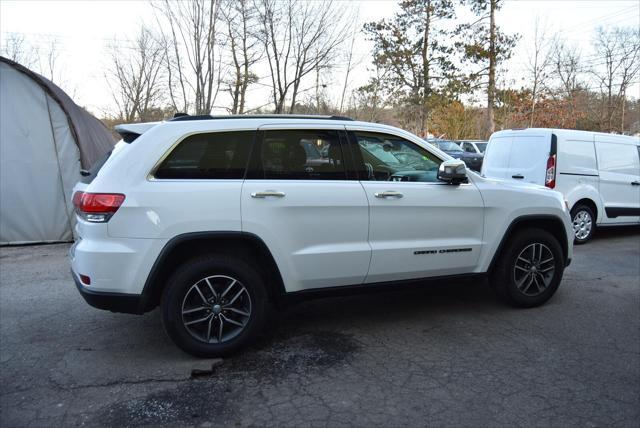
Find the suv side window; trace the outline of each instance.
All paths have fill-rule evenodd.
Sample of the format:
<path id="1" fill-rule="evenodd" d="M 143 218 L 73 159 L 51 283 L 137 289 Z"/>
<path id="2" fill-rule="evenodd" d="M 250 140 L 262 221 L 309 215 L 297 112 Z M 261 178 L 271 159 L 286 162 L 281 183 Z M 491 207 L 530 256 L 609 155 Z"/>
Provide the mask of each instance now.
<path id="1" fill-rule="evenodd" d="M 270 130 L 264 131 L 263 138 L 257 155 L 255 172 L 251 178 L 263 179 L 302 180 L 346 180 L 345 160 L 340 142 L 339 130 L 295 130 Z"/>
<path id="2" fill-rule="evenodd" d="M 154 174 L 156 179 L 243 179 L 255 133 L 254 131 L 235 131 L 230 132 L 202 133 L 189 136 L 178 145 L 161 164 Z"/>
<path id="3" fill-rule="evenodd" d="M 365 175 L 364 180 L 379 181 L 404 181 L 427 182 L 438 182 L 437 177 L 438 167 L 442 161 L 434 155 L 416 144 L 397 136 L 379 133 L 357 131 L 354 132 L 365 167 Z"/>

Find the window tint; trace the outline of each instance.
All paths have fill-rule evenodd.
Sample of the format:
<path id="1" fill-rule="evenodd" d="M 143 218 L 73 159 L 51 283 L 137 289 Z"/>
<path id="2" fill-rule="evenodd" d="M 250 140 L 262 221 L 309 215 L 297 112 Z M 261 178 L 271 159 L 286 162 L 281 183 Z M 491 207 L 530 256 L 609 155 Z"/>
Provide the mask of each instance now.
<path id="1" fill-rule="evenodd" d="M 205 133 L 192 135 L 184 139 L 170 154 L 163 162 L 156 172 L 155 177 L 161 179 L 239 179 L 243 178 L 254 136 L 254 131 L 237 131 L 233 132 Z"/>
<path id="2" fill-rule="evenodd" d="M 427 182 L 437 182 L 437 171 L 441 161 L 431 153 L 416 144 L 399 137 L 386 134 L 363 132 L 355 132 L 358 143 L 366 169 L 367 179 L 377 181 L 404 181 Z"/>
<path id="3" fill-rule="evenodd" d="M 338 131 L 330 130 L 275 130 L 273 131 L 265 131 L 259 155 L 259 166 L 256 178 L 273 179 L 304 180 L 346 180 L 346 174 L 343 155 Z"/>

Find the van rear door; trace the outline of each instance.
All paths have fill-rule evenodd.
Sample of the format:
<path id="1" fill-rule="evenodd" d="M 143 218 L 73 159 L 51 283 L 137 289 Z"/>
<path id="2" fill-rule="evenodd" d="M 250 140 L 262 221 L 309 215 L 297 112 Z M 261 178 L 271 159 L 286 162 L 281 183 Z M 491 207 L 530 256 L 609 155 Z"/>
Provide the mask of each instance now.
<path id="1" fill-rule="evenodd" d="M 505 179 L 510 177 L 509 170 L 509 161 L 512 149 L 513 135 L 510 133 L 499 132 L 492 135 L 485 153 L 483 163 L 481 170 L 482 175 L 487 177 Z"/>
<path id="2" fill-rule="evenodd" d="M 524 182 L 538 184 L 544 186 L 548 160 L 551 154 L 551 131 L 547 132 L 524 132 L 515 134 L 513 138 L 512 147 L 509 160 L 509 178 Z"/>
<path id="3" fill-rule="evenodd" d="M 519 181 L 544 185 L 548 159 L 551 153 L 552 130 L 529 130 L 521 130 L 523 131 L 500 132 L 493 135 L 487 148 L 482 169 L 482 174 L 488 177 L 511 179 Z"/>

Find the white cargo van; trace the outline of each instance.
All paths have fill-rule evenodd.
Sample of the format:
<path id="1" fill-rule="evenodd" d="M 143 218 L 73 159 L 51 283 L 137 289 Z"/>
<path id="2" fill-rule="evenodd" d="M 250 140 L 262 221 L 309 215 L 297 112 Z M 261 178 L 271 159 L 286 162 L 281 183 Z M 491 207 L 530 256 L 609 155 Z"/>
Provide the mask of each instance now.
<path id="1" fill-rule="evenodd" d="M 483 176 L 508 179 L 539 184 L 561 192 L 571 210 L 576 244 L 584 243 L 591 238 L 596 225 L 640 225 L 640 139 L 636 137 L 573 130 L 535 129 L 504 130 L 494 133 L 491 137 L 485 155 L 481 172 Z"/>

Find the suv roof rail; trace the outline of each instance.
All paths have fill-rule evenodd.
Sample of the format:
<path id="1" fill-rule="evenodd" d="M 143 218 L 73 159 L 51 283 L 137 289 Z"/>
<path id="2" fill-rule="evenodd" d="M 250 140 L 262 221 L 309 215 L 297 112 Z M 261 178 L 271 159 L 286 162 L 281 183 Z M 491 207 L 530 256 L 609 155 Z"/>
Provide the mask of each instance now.
<path id="1" fill-rule="evenodd" d="M 195 115 L 193 116 L 184 114 L 174 115 L 174 117 L 168 121 L 210 120 L 237 119 L 266 119 L 271 118 L 275 119 L 279 118 L 284 119 L 309 119 L 332 120 L 354 121 L 350 117 L 334 115 L 305 115 L 283 114 L 272 114 L 250 115 Z"/>

